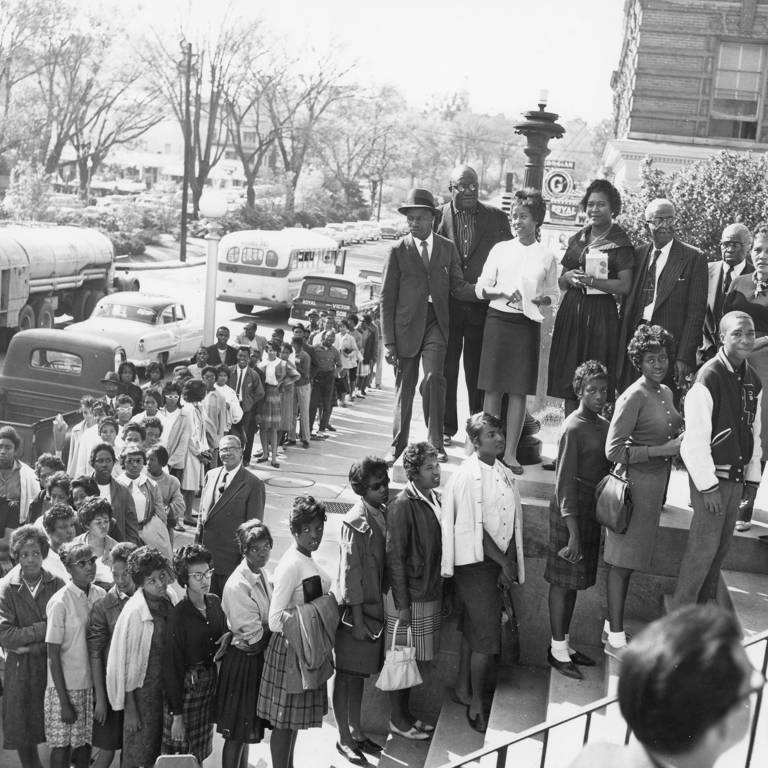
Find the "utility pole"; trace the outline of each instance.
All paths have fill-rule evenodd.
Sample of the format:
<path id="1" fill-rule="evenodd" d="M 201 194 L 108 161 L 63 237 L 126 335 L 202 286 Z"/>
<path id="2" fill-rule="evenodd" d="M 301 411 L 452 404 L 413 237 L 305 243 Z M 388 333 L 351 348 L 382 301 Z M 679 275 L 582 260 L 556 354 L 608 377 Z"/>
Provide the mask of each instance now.
<path id="1" fill-rule="evenodd" d="M 184 149 L 183 178 L 181 208 L 180 239 L 180 262 L 186 262 L 187 238 L 187 217 L 188 195 L 191 167 L 191 131 L 190 100 L 192 61 L 192 44 L 182 41 L 181 46 L 183 57 L 183 62 L 181 66 L 184 79 L 184 124 L 183 128 L 184 138 Z"/>

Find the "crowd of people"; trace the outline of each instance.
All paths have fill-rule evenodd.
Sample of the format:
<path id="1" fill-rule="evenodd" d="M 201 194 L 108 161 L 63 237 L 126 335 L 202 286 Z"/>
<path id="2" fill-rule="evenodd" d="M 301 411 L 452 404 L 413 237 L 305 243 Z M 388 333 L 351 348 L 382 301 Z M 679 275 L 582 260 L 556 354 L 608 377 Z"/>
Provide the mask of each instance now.
<path id="1" fill-rule="evenodd" d="M 462 165 L 450 180 L 451 201 L 439 210 L 427 190 L 413 190 L 401 208 L 412 232 L 392 248 L 382 277 L 381 318 L 311 314 L 288 343 L 279 329 L 267 340 L 251 322 L 231 346 L 227 327 L 188 364 L 167 373 L 157 362 L 148 366 L 143 388 L 131 362 L 104 376 L 104 393 L 81 398 L 82 421 L 71 430 L 65 450 L 39 456 L 33 468 L 17 458 L 21 439 L 12 427 L 0 427 L 0 491 L 10 559 L 0 550 L 0 644 L 6 655 L 2 712 L 6 748 L 17 750 L 24 768 L 39 768 L 38 744 L 49 743 L 52 766 L 109 766 L 119 749 L 126 768 L 152 766 L 160 754 L 191 753 L 201 762 L 211 754 L 214 729 L 224 738 L 224 768 L 246 766 L 248 748 L 269 730 L 273 766 L 291 768 L 299 730 L 320 726 L 328 709 L 327 683 L 335 671 L 333 701 L 340 756 L 359 766 L 383 748 L 361 728 L 364 679 L 381 671 L 390 638 L 413 645 L 419 666 L 435 659 L 443 616 L 455 609 L 462 638 L 455 691 L 472 729 L 486 731 L 488 712 L 484 695 L 501 642 L 502 599 L 525 582 L 524 533 L 517 477 L 524 471 L 516 453 L 529 395 L 538 387 L 541 322 L 556 307 L 548 391 L 566 402 L 549 515 L 550 535 L 546 566 L 552 638 L 546 659 L 556 671 L 577 679 L 593 660 L 570 645 L 569 631 L 578 592 L 595 585 L 602 540 L 608 577 L 605 653 L 622 659 L 625 654 L 624 610 L 631 574 L 650 569 L 673 457 L 681 456 L 690 476 L 693 520 L 670 609 L 711 600 L 734 527 L 747 528 L 762 467 L 763 334 L 768 333 L 768 225 L 751 234 L 738 224 L 723 232 L 723 261 L 708 267 L 704 255 L 674 238 L 674 208 L 667 200 L 652 201 L 645 213 L 652 244 L 636 249 L 614 219 L 621 210 L 620 194 L 606 179 L 593 181 L 581 201 L 590 223 L 571 238 L 561 262 L 539 242 L 546 204 L 535 189 L 515 192 L 510 217 L 477 201 L 477 174 Z M 247 467 L 253 462 L 279 467 L 280 450 L 327 438 L 334 407 L 347 407 L 380 383 L 384 355 L 395 368 L 397 398 L 390 454 L 356 461 L 349 470 L 349 484 L 359 500 L 343 518 L 336 573 L 326 573 L 313 556 L 324 538 L 325 505 L 311 496 L 296 497 L 286 521 L 294 540 L 269 577 L 265 570 L 274 542 L 264 520 L 265 483 Z M 626 531 L 602 529 L 595 516 L 595 490 L 613 466 L 626 477 L 634 504 Z M 462 355 L 471 414 L 466 426 L 468 455 L 439 494 L 446 445 L 459 433 L 456 390 Z M 435 726 L 414 716 L 408 688 L 390 691 L 389 732 L 407 740 L 429 740 Z M 409 428 L 420 363 L 424 372 L 421 393 L 429 441 L 410 443 Z M 408 484 L 390 498 L 389 467 L 401 457 Z M 174 547 L 174 533 L 193 534 L 194 543 Z M 66 426 L 56 425 L 55 446 L 62 448 Z"/>

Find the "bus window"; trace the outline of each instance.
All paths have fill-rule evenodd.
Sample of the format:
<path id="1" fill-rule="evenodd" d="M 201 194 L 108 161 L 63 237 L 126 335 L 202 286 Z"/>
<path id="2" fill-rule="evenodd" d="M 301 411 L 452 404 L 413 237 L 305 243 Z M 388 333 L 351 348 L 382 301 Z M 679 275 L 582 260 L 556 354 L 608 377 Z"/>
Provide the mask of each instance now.
<path id="1" fill-rule="evenodd" d="M 331 299 L 337 299 L 345 301 L 348 301 L 350 297 L 350 289 L 346 287 L 339 285 L 331 285 L 329 292 Z"/>
<path id="2" fill-rule="evenodd" d="M 244 247 L 242 250 L 242 263 L 252 265 L 262 265 L 264 258 L 264 253 L 263 249 L 248 247 Z"/>
<path id="3" fill-rule="evenodd" d="M 266 254 L 266 267 L 276 267 L 278 263 L 278 256 L 276 252 L 272 250 L 268 250 Z"/>
<path id="4" fill-rule="evenodd" d="M 237 263 L 239 260 L 239 247 L 234 246 L 227 249 L 226 260 L 229 263 Z"/>

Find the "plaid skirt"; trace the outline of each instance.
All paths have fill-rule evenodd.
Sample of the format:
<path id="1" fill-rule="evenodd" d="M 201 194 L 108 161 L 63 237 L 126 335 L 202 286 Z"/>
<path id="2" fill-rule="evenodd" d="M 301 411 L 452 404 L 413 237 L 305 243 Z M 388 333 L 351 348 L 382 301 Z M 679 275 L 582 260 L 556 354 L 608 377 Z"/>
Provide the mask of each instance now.
<path id="1" fill-rule="evenodd" d="M 180 742 L 173 740 L 171 734 L 173 717 L 170 713 L 166 702 L 163 715 L 162 754 L 193 754 L 201 764 L 212 752 L 214 708 L 217 678 L 216 665 L 208 666 L 196 665 L 186 671 L 184 679 L 184 692 L 182 706 L 185 739 Z M 197 674 L 197 682 L 193 683 L 193 674 Z"/>
<path id="2" fill-rule="evenodd" d="M 438 652 L 442 609 L 442 605 L 440 600 L 426 602 L 422 601 L 415 601 L 411 603 L 411 632 L 416 652 L 417 661 L 431 661 Z M 391 642 L 398 614 L 391 591 L 385 595 L 384 603 L 386 618 L 386 632 L 385 651 L 391 647 Z M 397 634 L 396 645 L 407 645 L 407 628 L 399 627 Z"/>
<path id="3" fill-rule="evenodd" d="M 258 696 L 257 711 L 258 716 L 268 721 L 274 728 L 295 730 L 322 726 L 323 717 L 328 711 L 327 687 L 325 683 L 319 688 L 293 694 L 287 693 L 284 686 L 287 656 L 287 645 L 282 633 L 273 633 L 266 651 L 261 683 Z"/>
<path id="4" fill-rule="evenodd" d="M 544 577 L 549 583 L 566 589 L 579 590 L 587 589 L 595 584 L 598 565 L 601 535 L 601 527 L 595 520 L 595 504 L 594 491 L 585 491 L 578 494 L 578 525 L 582 559 L 576 563 L 571 563 L 558 556 L 558 552 L 568 544 L 569 534 L 565 519 L 562 517 L 554 495 L 550 503 L 549 514 L 549 544 Z"/>
<path id="5" fill-rule="evenodd" d="M 61 748 L 70 747 L 74 749 L 91 743 L 93 722 L 93 689 L 66 690 L 68 697 L 77 715 L 76 722 L 69 724 L 63 722 L 59 695 L 53 686 L 46 689 L 44 700 L 44 712 L 46 740 L 50 748 Z"/>
<path id="6" fill-rule="evenodd" d="M 257 422 L 260 427 L 264 429 L 280 429 L 282 421 L 282 396 L 277 386 L 269 385 L 265 385 L 265 396 L 257 407 Z"/>

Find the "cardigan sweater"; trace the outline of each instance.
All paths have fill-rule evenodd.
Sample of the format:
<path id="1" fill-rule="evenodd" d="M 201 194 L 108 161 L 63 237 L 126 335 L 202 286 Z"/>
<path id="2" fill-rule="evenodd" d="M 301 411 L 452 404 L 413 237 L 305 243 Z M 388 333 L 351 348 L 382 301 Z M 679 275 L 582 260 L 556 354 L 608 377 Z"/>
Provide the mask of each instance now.
<path id="1" fill-rule="evenodd" d="M 472 454 L 452 476 L 444 493 L 441 511 L 442 549 L 441 574 L 444 578 L 453 576 L 454 566 L 483 562 L 485 556 L 483 546 L 483 493 L 482 470 L 477 454 Z M 511 490 L 514 507 L 514 538 L 517 557 L 519 584 L 524 582 L 525 574 L 523 543 L 522 505 L 513 472 L 497 460 L 492 469 Z"/>

